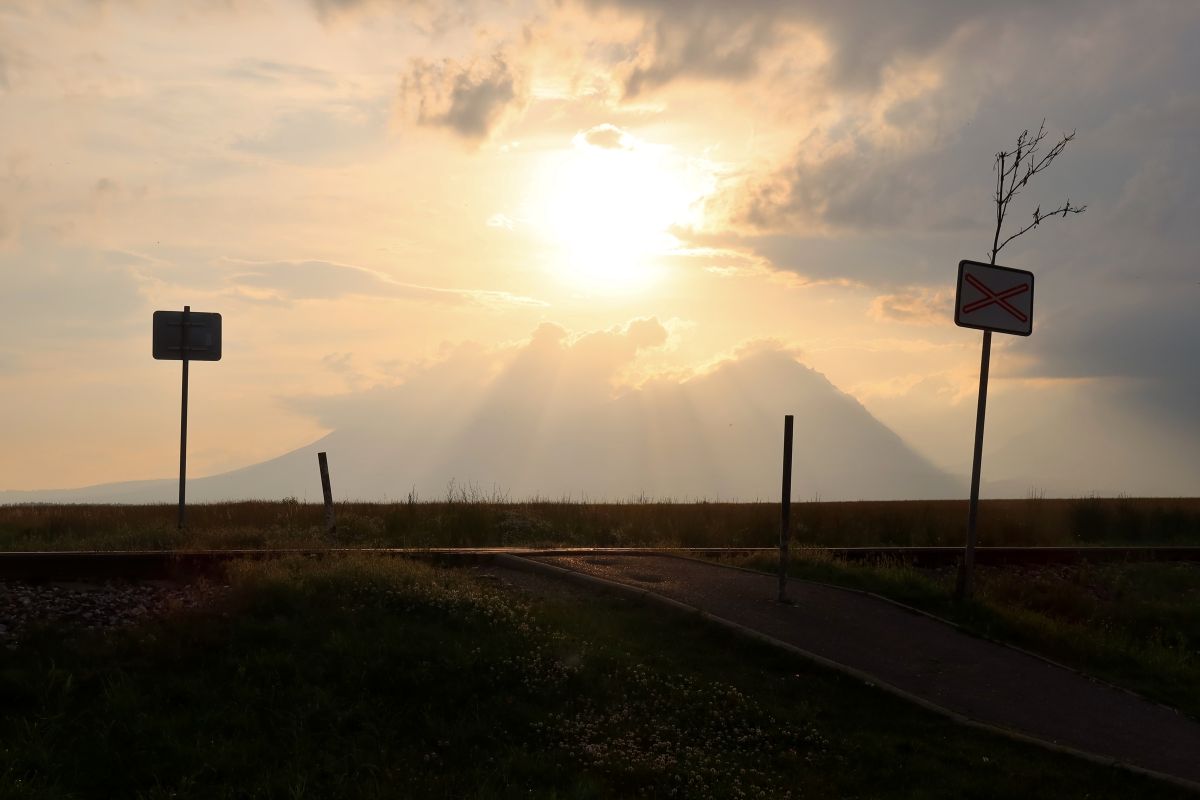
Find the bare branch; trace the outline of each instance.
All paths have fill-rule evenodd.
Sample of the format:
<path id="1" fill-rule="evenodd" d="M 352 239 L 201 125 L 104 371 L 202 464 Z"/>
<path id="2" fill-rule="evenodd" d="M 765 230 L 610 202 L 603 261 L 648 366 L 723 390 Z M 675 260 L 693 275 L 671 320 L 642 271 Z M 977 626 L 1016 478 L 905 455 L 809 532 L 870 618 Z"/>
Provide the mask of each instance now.
<path id="1" fill-rule="evenodd" d="M 1064 205 L 1049 212 L 1041 213 L 1040 206 L 1033 212 L 1033 221 L 1001 242 L 998 247 L 994 248 L 993 255 L 997 254 L 1007 243 L 1034 228 L 1038 227 L 1042 221 L 1061 215 L 1065 219 L 1068 214 L 1079 214 L 1086 210 L 1087 206 L 1071 206 L 1069 199 Z"/>
<path id="2" fill-rule="evenodd" d="M 996 223 L 990 260 L 995 264 L 995 257 L 1007 243 L 1038 226 L 1046 219 L 1060 215 L 1065 219 L 1067 215 L 1082 213 L 1087 206 L 1073 206 L 1069 199 L 1061 206 L 1052 211 L 1043 213 L 1039 205 L 1033 213 L 1033 221 L 1013 234 L 1001 241 L 1000 237 L 1010 205 L 1032 178 L 1047 169 L 1075 137 L 1075 130 L 1063 135 L 1049 150 L 1038 154 L 1047 134 L 1044 118 L 1036 133 L 1032 135 L 1027 128 L 1019 134 L 1014 150 L 997 152 L 994 165 L 997 177 L 994 199 L 996 210 Z"/>

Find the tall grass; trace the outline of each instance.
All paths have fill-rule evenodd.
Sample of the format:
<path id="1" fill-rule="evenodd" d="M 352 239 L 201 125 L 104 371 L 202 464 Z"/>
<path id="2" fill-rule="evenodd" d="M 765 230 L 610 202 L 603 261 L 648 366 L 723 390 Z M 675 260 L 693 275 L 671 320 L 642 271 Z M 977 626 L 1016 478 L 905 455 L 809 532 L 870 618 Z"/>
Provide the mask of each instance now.
<path id="1" fill-rule="evenodd" d="M 358 546 L 391 547 L 574 546 L 771 546 L 778 540 L 779 508 L 771 503 L 647 502 L 585 503 L 538 500 L 514 502 L 461 489 L 438 501 L 422 502 L 413 497 L 398 503 L 337 503 L 337 537 L 324 535 L 322 506 L 295 501 L 215 503 L 189 507 L 187 530 L 177 531 L 174 505 L 0 505 L 0 550 L 148 549 Z M 1200 499 L 1085 498 L 1057 500 L 1035 499 L 982 501 L 979 539 L 982 545 L 1200 544 Z M 793 505 L 794 542 L 815 546 L 896 545 L 961 545 L 965 536 L 966 501 L 885 501 L 881 502 L 807 502 Z"/>

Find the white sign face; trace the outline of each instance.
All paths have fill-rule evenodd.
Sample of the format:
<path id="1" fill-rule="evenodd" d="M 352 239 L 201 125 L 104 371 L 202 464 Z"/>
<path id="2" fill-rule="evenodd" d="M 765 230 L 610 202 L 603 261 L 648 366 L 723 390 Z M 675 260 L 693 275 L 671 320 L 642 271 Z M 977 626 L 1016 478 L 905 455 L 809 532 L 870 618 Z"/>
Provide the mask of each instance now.
<path id="1" fill-rule="evenodd" d="M 1034 277 L 1031 272 L 966 260 L 960 261 L 955 306 L 955 322 L 958 326 L 1029 336 L 1032 330 Z"/>

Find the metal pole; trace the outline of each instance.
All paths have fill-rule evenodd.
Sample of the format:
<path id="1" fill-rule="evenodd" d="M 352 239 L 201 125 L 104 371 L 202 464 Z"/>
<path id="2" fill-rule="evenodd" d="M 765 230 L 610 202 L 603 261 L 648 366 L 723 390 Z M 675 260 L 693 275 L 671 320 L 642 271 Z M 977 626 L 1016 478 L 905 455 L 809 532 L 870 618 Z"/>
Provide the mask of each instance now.
<path id="1" fill-rule="evenodd" d="M 336 529 L 332 493 L 326 452 L 318 452 L 319 468 L 323 492 L 325 516 L 325 526 L 327 534 L 334 534 Z"/>
<path id="2" fill-rule="evenodd" d="M 182 384 L 181 419 L 180 458 L 178 514 L 178 528 L 182 531 L 185 525 L 185 500 L 188 391 L 188 369 L 190 306 L 184 306 L 181 324 Z"/>
<path id="3" fill-rule="evenodd" d="M 778 601 L 782 603 L 788 602 L 786 597 L 788 554 L 790 534 L 790 516 L 792 471 L 793 415 L 785 415 L 781 516 L 779 550 Z"/>
<path id="4" fill-rule="evenodd" d="M 978 506 L 988 380 L 990 363 L 991 337 L 992 330 L 984 330 L 983 336 L 975 438 L 974 447 L 967 539 L 963 563 L 960 571 L 957 590 L 957 596 L 959 600 L 969 599 L 972 594 L 972 582 L 977 533 Z"/>

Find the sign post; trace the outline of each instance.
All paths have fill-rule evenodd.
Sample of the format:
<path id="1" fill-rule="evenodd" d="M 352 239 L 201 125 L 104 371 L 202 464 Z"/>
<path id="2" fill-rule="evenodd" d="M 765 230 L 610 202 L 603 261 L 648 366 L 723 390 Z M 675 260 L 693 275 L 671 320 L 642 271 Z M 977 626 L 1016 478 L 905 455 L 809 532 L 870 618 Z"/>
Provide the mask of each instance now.
<path id="1" fill-rule="evenodd" d="M 183 311 L 156 311 L 153 316 L 152 355 L 157 360 L 182 360 L 182 370 L 178 527 L 181 531 L 185 525 L 185 506 L 189 360 L 219 361 L 221 357 L 221 315 L 214 313 L 191 312 L 190 306 L 185 306 Z"/>
<path id="2" fill-rule="evenodd" d="M 792 473 L 793 429 L 793 415 L 785 415 L 781 509 L 781 520 L 779 548 L 778 602 L 783 603 L 788 602 L 786 594 L 789 541 L 790 537 L 790 516 Z"/>
<path id="3" fill-rule="evenodd" d="M 190 306 L 185 305 L 180 325 L 182 373 L 180 447 L 180 458 L 178 500 L 178 529 L 183 530 L 185 523 L 186 460 L 189 360 L 188 356 L 189 338 Z"/>
<path id="4" fill-rule="evenodd" d="M 982 349 L 966 546 L 955 595 L 961 600 L 971 597 L 975 551 L 977 543 L 978 505 L 992 331 L 1028 336 L 1032 331 L 1034 277 L 1031 272 L 978 262 L 964 260 L 959 263 L 955 308 L 955 322 L 958 326 L 983 330 Z"/>

